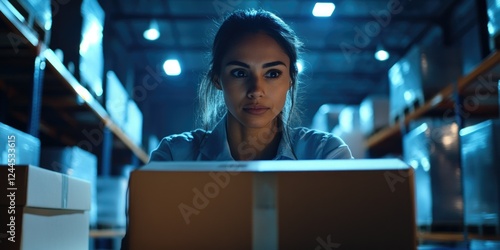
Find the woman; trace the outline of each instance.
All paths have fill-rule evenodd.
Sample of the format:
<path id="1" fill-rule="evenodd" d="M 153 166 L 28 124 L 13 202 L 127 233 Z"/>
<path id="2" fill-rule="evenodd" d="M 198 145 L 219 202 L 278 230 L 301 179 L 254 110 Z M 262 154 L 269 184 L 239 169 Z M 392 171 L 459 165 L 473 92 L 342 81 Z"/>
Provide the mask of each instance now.
<path id="1" fill-rule="evenodd" d="M 226 18 L 218 30 L 213 44 L 210 68 L 199 89 L 199 98 L 201 102 L 201 117 L 204 129 L 197 130 L 167 137 L 163 139 L 157 149 L 152 152 L 151 161 L 195 161 L 202 160 L 223 161 L 237 160 L 346 159 L 352 158 L 349 148 L 341 139 L 330 134 L 303 128 L 292 128 L 291 124 L 294 118 L 298 79 L 298 70 L 296 66 L 298 51 L 301 45 L 292 29 L 279 18 L 270 12 L 259 10 L 235 11 Z M 122 241 L 122 249 L 129 249 L 126 235 Z"/>
<path id="2" fill-rule="evenodd" d="M 163 139 L 157 149 L 152 152 L 151 161 L 187 161 L 210 160 L 218 161 L 241 160 L 340 159 L 352 158 L 349 148 L 341 139 L 331 134 L 303 128 L 292 128 L 292 122 L 295 118 L 295 110 L 298 82 L 298 70 L 296 66 L 298 54 L 301 44 L 293 30 L 277 16 L 265 10 L 240 10 L 231 14 L 224 20 L 215 37 L 212 49 L 212 58 L 207 75 L 200 85 L 199 92 L 203 129 L 170 136 Z"/>

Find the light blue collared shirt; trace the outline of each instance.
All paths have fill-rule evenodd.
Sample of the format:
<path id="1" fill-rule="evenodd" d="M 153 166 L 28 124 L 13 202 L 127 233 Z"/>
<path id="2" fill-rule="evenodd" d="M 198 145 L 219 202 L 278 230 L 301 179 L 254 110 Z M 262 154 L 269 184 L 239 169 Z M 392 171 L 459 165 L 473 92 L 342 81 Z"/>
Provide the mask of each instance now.
<path id="1" fill-rule="evenodd" d="M 235 161 L 231 154 L 227 138 L 226 127 L 226 119 L 222 119 L 216 126 L 213 131 L 207 131 L 200 129 L 173 135 L 163 138 L 159 145 L 151 154 L 150 161 Z M 290 141 L 283 135 L 279 145 L 277 154 L 273 160 L 296 160 L 319 159 L 351 159 L 353 158 L 350 150 L 343 140 L 332 134 L 301 127 L 289 129 Z M 243 143 L 238 149 L 243 153 L 251 155 L 255 149 Z"/>

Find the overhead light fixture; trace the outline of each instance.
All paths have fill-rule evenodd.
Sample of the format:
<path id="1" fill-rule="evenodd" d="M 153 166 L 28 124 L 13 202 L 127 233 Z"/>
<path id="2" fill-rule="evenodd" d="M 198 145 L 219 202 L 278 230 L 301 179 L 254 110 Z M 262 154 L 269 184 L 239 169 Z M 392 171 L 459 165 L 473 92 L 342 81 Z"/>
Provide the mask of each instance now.
<path id="1" fill-rule="evenodd" d="M 330 17 L 334 11 L 335 9 L 335 4 L 330 2 L 317 2 L 314 6 L 312 13 L 314 16 L 319 17 Z"/>
<path id="2" fill-rule="evenodd" d="M 145 39 L 152 41 L 157 40 L 160 36 L 159 26 L 157 21 L 156 20 L 152 20 L 148 29 L 144 31 L 143 35 Z"/>
<path id="3" fill-rule="evenodd" d="M 178 60 L 174 59 L 169 59 L 165 61 L 163 65 L 163 68 L 166 74 L 170 76 L 175 76 L 180 75 L 181 71 L 181 67 Z"/>
<path id="4" fill-rule="evenodd" d="M 390 56 L 389 52 L 387 52 L 381 45 L 379 46 L 378 46 L 374 56 L 378 61 L 384 61 L 388 60 Z"/>

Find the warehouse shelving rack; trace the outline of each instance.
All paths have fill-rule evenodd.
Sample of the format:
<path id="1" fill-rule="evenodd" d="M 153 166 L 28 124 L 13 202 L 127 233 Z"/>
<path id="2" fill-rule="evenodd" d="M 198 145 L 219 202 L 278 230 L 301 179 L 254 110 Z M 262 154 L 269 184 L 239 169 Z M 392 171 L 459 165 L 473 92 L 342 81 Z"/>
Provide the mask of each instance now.
<path id="1" fill-rule="evenodd" d="M 369 137 L 364 145 L 376 156 L 381 156 L 388 153 L 394 153 L 389 151 L 387 145 L 401 143 L 402 135 L 409 123 L 432 112 L 443 113 L 447 110 L 451 110 L 455 113 L 461 115 L 454 109 L 457 107 L 463 107 L 459 97 L 464 97 L 473 94 L 465 90 L 479 83 L 481 77 L 490 74 L 494 74 L 493 78 L 498 79 L 500 71 L 496 71 L 496 74 L 491 71 L 497 67 L 500 67 L 500 51 L 495 51 L 482 61 L 473 71 L 459 79 L 456 83 L 452 83 L 440 91 L 432 98 L 416 109 L 412 112 L 407 114 L 404 118 L 399 120 L 396 124 L 384 128 Z M 485 105 L 471 112 L 481 117 L 498 117 L 499 111 L 498 105 Z M 492 95 L 498 95 L 498 90 L 495 91 Z"/>
<path id="2" fill-rule="evenodd" d="M 143 163 L 148 163 L 148 155 L 141 146 L 134 143 L 113 121 L 105 109 L 71 73 L 62 63 L 53 51 L 46 44 L 44 40 L 47 36 L 40 34 L 26 23 L 26 18 L 20 13 L 6 0 L 0 0 L 0 18 L 2 22 L 0 29 L 3 35 L 0 39 L 0 93 L 2 93 L 0 104 L 4 106 L 0 118 L 8 118 L 13 121 L 10 125 L 41 139 L 43 145 L 45 139 L 55 144 L 66 145 L 80 145 L 100 157 L 102 173 L 109 173 L 112 147 L 127 148 Z"/>
<path id="3" fill-rule="evenodd" d="M 125 164 L 138 160 L 146 164 L 149 160 L 149 156 L 140 145 L 135 144 L 113 121 L 105 109 L 75 77 L 56 55 L 54 51 L 48 48 L 45 40 L 48 36 L 28 24 L 26 16 L 24 16 L 6 0 L 0 0 L 0 121 L 7 120 L 6 124 L 39 138 L 43 145 L 47 143 L 51 145 L 68 146 L 78 145 L 99 157 L 101 175 L 105 176 L 110 174 L 113 148 L 119 148 L 120 152 L 129 151 L 131 156 Z M 120 238 L 125 234 L 124 229 L 90 230 L 90 238 Z"/>
<path id="4" fill-rule="evenodd" d="M 411 122 L 425 116 L 437 114 L 443 116 L 447 111 L 453 120 L 457 122 L 462 129 L 464 120 L 471 118 L 487 119 L 498 118 L 500 114 L 499 100 L 499 96 L 500 87 L 499 83 L 500 77 L 500 51 L 494 51 L 488 56 L 481 63 L 468 74 L 458 79 L 456 83 L 452 83 L 440 91 L 432 98 L 393 125 L 385 127 L 368 138 L 365 145 L 372 155 L 376 157 L 387 154 L 402 153 L 402 136 L 407 132 L 407 128 Z M 460 243 L 475 240 L 500 241 L 500 235 L 492 235 L 477 233 L 461 232 L 457 231 L 451 232 L 431 232 L 419 231 L 417 234 L 418 241 L 435 242 Z M 468 97 L 473 97 L 474 94 L 480 97 L 490 96 L 493 101 L 496 97 L 497 104 L 485 103 L 476 106 L 471 110 L 467 110 L 463 102 Z M 463 117 L 465 112 L 468 117 Z M 397 147 L 396 151 L 391 147 Z"/>

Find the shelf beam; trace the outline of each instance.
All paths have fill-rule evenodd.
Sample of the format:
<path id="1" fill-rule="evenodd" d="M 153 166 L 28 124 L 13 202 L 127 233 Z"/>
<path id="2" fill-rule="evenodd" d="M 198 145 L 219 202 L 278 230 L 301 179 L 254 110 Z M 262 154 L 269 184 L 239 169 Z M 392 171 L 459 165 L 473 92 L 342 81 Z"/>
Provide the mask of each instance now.
<path id="1" fill-rule="evenodd" d="M 17 31 L 20 35 L 16 34 L 12 32 L 7 35 L 15 52 L 18 48 L 17 47 L 20 43 L 24 44 L 28 43 L 32 47 L 37 48 L 39 41 L 35 32 L 30 29 L 27 25 L 23 23 L 25 19 L 20 12 L 16 10 L 14 6 L 6 0 L 0 0 L 0 17 L 6 20 L 6 23 L 10 24 L 16 32 Z"/>
<path id="2" fill-rule="evenodd" d="M 422 116 L 426 113 L 442 104 L 443 102 L 451 97 L 454 91 L 453 84 L 450 84 L 422 106 L 418 108 L 413 112 L 405 116 L 404 120 L 400 121 L 400 124 L 396 124 L 385 128 L 368 138 L 365 144 L 367 148 L 373 148 L 387 140 L 391 137 L 396 136 L 400 134 L 401 122 L 403 122 L 405 126 L 409 124 L 409 122 Z M 485 74 L 497 65 L 500 64 L 500 51 L 496 51 L 489 56 L 469 74 L 458 79 L 457 88 L 459 93 L 462 93 L 466 87 L 478 81 L 478 78 Z"/>
<path id="3" fill-rule="evenodd" d="M 134 143 L 112 120 L 107 112 L 97 100 L 93 97 L 91 93 L 80 84 L 76 79 L 67 69 L 57 57 L 51 49 L 47 49 L 44 53 L 47 59 L 47 63 L 50 69 L 54 71 L 57 76 L 62 81 L 68 83 L 70 87 L 90 108 L 103 122 L 107 128 L 109 128 L 119 139 L 123 141 L 126 146 L 143 162 L 146 163 L 149 161 L 149 157 L 144 150 Z"/>

